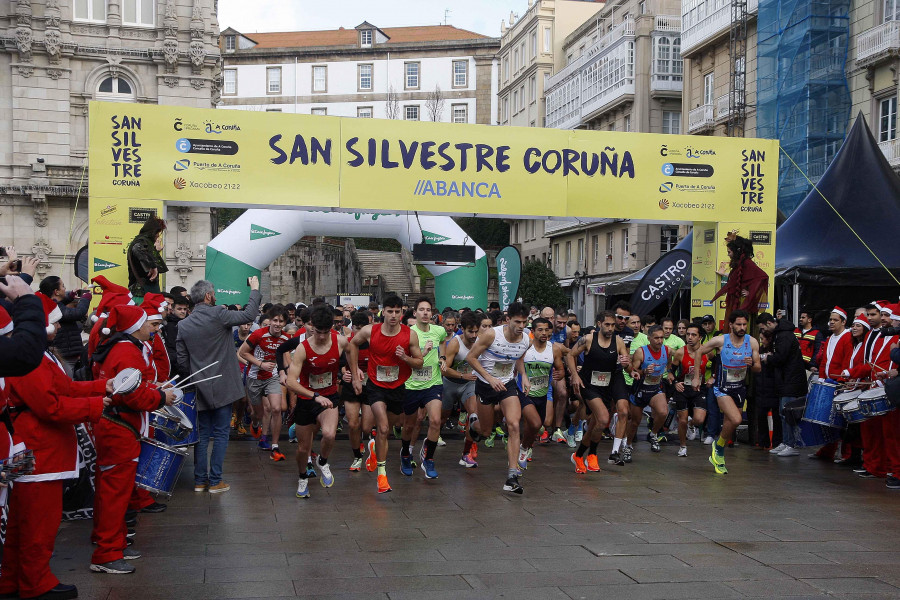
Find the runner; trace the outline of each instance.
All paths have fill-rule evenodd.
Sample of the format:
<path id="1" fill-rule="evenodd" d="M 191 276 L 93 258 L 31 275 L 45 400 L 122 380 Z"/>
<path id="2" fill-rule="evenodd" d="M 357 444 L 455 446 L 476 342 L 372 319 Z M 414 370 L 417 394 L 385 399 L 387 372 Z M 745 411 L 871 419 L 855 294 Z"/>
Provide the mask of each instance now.
<path id="1" fill-rule="evenodd" d="M 423 446 L 424 457 L 420 457 L 420 466 L 429 480 L 439 477 L 434 466 L 434 455 L 438 442 L 442 421 L 442 364 L 444 357 L 440 351 L 447 336 L 445 328 L 430 323 L 434 306 L 428 298 L 422 297 L 415 302 L 415 313 L 416 322 L 411 329 L 416 335 L 424 359 L 422 367 L 413 369 L 412 373 L 405 383 L 404 418 L 401 440 L 401 472 L 410 477 L 413 473 L 412 459 L 410 446 L 415 444 L 416 440 L 412 436 L 417 433 L 422 419 L 421 408 L 428 416 L 428 429 Z"/>
<path id="2" fill-rule="evenodd" d="M 687 454 L 686 441 L 695 439 L 697 429 L 702 426 L 706 418 L 706 397 L 705 390 L 693 390 L 692 384 L 695 367 L 693 355 L 699 347 L 702 334 L 702 327 L 696 323 L 687 324 L 685 335 L 686 345 L 676 350 L 673 356 L 671 365 L 673 370 L 678 370 L 677 378 L 673 372 L 668 373 L 670 381 L 674 383 L 674 395 L 678 420 L 678 431 L 680 446 L 677 456 L 686 458 Z M 700 380 L 705 383 L 708 378 L 707 370 L 709 357 L 704 354 L 700 367 Z M 689 433 L 688 419 L 691 412 L 692 423 L 690 427 L 693 431 Z"/>
<path id="3" fill-rule="evenodd" d="M 341 388 L 341 401 L 343 402 L 349 429 L 349 439 L 354 457 L 349 470 L 357 472 L 361 470 L 363 464 L 362 453 L 362 431 L 371 431 L 374 421 L 371 409 L 365 402 L 365 392 L 360 395 L 355 394 L 352 385 L 352 378 L 348 367 L 343 367 L 343 384 Z M 372 314 L 365 310 L 355 311 L 351 318 L 352 333 L 349 340 L 360 330 L 372 322 Z M 359 375 L 365 382 L 369 353 L 369 343 L 367 342 L 359 347 Z M 369 440 L 369 458 L 366 463 L 367 470 L 375 472 L 376 466 L 374 447 L 374 439 Z"/>
<path id="4" fill-rule="evenodd" d="M 364 343 L 369 342 L 369 357 L 365 387 L 365 402 L 371 407 L 377 427 L 376 444 L 377 476 L 378 494 L 392 491 L 386 475 L 387 438 L 392 421 L 398 423 L 403 412 L 405 384 L 413 368 L 422 368 L 423 360 L 416 333 L 400 322 L 402 311 L 402 301 L 397 295 L 390 295 L 383 302 L 383 313 L 384 322 L 365 326 L 355 334 L 349 345 L 348 362 L 354 393 L 363 394 L 363 383 L 359 369 L 359 351 Z"/>
<path id="5" fill-rule="evenodd" d="M 331 329 L 333 309 L 325 304 L 318 304 L 311 310 L 311 321 L 312 329 L 307 331 L 306 339 L 297 347 L 288 370 L 286 386 L 297 395 L 298 400 L 294 415 L 294 422 L 297 426 L 298 447 L 296 456 L 299 478 L 296 497 L 309 498 L 307 463 L 317 427 L 321 428 L 322 438 L 317 463 L 321 473 L 320 482 L 323 487 L 331 487 L 335 481 L 327 460 L 333 448 L 339 417 L 337 406 L 340 357 L 347 350 L 348 340 Z"/>
<path id="6" fill-rule="evenodd" d="M 551 372 L 557 377 L 564 377 L 563 350 L 561 345 L 548 342 L 552 329 L 552 323 L 546 318 L 536 318 L 532 323 L 533 341 L 523 357 L 524 368 L 530 385 L 519 392 L 519 396 L 524 426 L 518 458 L 518 466 L 524 470 L 533 453 L 533 444 L 546 417 L 548 398 L 551 381 Z"/>
<path id="7" fill-rule="evenodd" d="M 698 363 L 703 355 L 720 349 L 720 365 L 715 377 L 715 384 L 713 391 L 724 418 L 721 434 L 713 445 L 712 453 L 709 459 L 717 474 L 727 474 L 724 459 L 724 449 L 727 443 L 733 440 L 735 431 L 742 420 L 741 409 L 747 396 L 746 380 L 749 367 L 756 373 L 761 371 L 758 341 L 751 336 L 746 335 L 749 318 L 749 314 L 741 309 L 730 312 L 729 319 L 731 333 L 717 336 L 702 345 L 694 354 L 694 364 Z M 693 378 L 693 386 L 695 390 L 700 390 L 700 371 L 696 369 Z"/>
<path id="8" fill-rule="evenodd" d="M 634 441 L 643 410 L 647 406 L 651 406 L 653 423 L 650 433 L 651 450 L 656 453 L 661 451 L 657 435 L 664 424 L 668 409 L 668 404 L 662 382 L 664 375 L 668 371 L 671 360 L 671 351 L 663 344 L 664 334 L 662 327 L 653 324 L 647 331 L 648 343 L 636 349 L 632 356 L 632 368 L 631 373 L 635 381 L 636 391 L 631 401 L 627 439 L 632 443 L 626 446 L 623 452 L 625 462 L 631 462 Z"/>
<path id="9" fill-rule="evenodd" d="M 480 334 L 465 359 L 474 369 L 478 378 L 475 385 L 475 391 L 479 399 L 476 415 L 470 415 L 469 434 L 476 443 L 490 435 L 494 420 L 494 406 L 499 405 L 507 425 L 509 438 L 507 447 L 508 461 L 508 475 L 502 490 L 522 495 L 523 490 L 518 481 L 517 457 L 520 444 L 519 424 L 521 419 L 521 407 L 518 396 L 518 389 L 513 378 L 515 369 L 522 373 L 523 386 L 528 389 L 530 384 L 521 359 L 531 344 L 529 338 L 523 333 L 528 311 L 521 303 L 515 302 L 508 307 L 509 321 L 508 325 L 499 325 Z"/>
<path id="10" fill-rule="evenodd" d="M 248 375 L 248 395 L 252 406 L 263 405 L 262 433 L 258 445 L 258 449 L 270 451 L 270 458 L 276 462 L 285 461 L 285 456 L 277 449 L 282 424 L 281 413 L 286 408 L 279 377 L 273 376 L 277 368 L 275 358 L 278 347 L 289 339 L 282 332 L 286 319 L 286 313 L 281 305 L 275 305 L 265 314 L 269 322 L 268 327 L 262 327 L 253 332 L 242 345 L 238 355 L 250 364 Z"/>
<path id="11" fill-rule="evenodd" d="M 614 406 L 619 416 L 612 451 L 607 463 L 623 466 L 624 462 L 619 453 L 623 440 L 629 407 L 628 394 L 622 369 L 632 371 L 631 357 L 623 339 L 616 334 L 616 314 L 604 310 L 597 318 L 598 328 L 590 335 L 581 338 L 565 358 L 573 391 L 582 398 L 590 417 L 589 428 L 589 446 L 582 440 L 576 452 L 571 455 L 571 459 L 576 468 L 575 473 L 597 472 L 601 470 L 595 453 L 603 435 L 603 431 L 609 422 L 610 412 Z M 581 371 L 586 376 L 588 383 L 584 383 L 578 372 L 575 357 L 584 352 L 584 361 Z"/>
<path id="12" fill-rule="evenodd" d="M 478 315 L 470 310 L 461 315 L 460 324 L 464 333 L 452 336 L 445 346 L 445 359 L 442 364 L 444 392 L 443 401 L 445 410 L 458 402 L 466 413 L 475 414 L 477 410 L 475 387 L 477 377 L 465 359 L 477 339 L 480 327 Z M 466 435 L 462 456 L 459 461 L 460 465 L 467 468 L 477 467 L 477 445 Z M 466 429 L 469 421 L 465 421 Z"/>
<path id="13" fill-rule="evenodd" d="M 565 378 L 551 382 L 551 396 L 553 404 L 552 424 L 555 428 L 551 436 L 551 441 L 562 443 L 567 443 L 566 433 L 563 428 L 566 419 L 568 407 L 568 391 Z M 566 310 L 554 311 L 551 307 L 546 307 L 541 311 L 541 316 L 550 319 L 554 326 L 550 339 L 551 343 L 565 344 L 568 337 Z M 548 317 L 548 313 L 553 315 Z"/>

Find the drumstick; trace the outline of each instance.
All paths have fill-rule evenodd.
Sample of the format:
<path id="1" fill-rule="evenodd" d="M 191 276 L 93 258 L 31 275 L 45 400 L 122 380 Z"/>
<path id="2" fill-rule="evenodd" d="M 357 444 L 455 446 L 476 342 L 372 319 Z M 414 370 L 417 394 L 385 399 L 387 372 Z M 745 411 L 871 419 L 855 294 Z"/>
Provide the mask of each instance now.
<path id="1" fill-rule="evenodd" d="M 181 384 L 184 384 L 184 382 L 198 374 L 203 371 L 221 362 L 217 360 L 209 365 L 200 369 L 184 378 L 181 382 Z"/>
<path id="2" fill-rule="evenodd" d="M 222 377 L 222 373 L 214 376 L 197 381 L 193 382 L 189 385 L 195 385 L 203 382 L 221 377 Z M 182 382 L 179 386 L 175 386 L 174 390 L 175 389 L 182 389 L 185 384 Z"/>
<path id="3" fill-rule="evenodd" d="M 167 381 L 168 384 L 173 384 L 180 376 L 181 375 L 175 375 L 174 377 Z"/>

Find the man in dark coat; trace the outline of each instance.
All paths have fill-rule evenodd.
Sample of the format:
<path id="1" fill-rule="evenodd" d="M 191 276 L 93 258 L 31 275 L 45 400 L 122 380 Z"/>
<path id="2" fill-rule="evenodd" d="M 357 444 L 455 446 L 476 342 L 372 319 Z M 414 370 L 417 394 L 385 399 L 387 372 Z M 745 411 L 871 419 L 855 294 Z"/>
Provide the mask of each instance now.
<path id="1" fill-rule="evenodd" d="M 23 262 L 23 273 L 11 274 L 9 263 L 0 264 L 0 276 L 6 277 L 5 283 L 0 282 L 0 295 L 5 296 L 0 302 L 11 316 L 14 328 L 10 337 L 0 336 L 0 377 L 24 376 L 38 367 L 42 362 L 47 345 L 47 335 L 43 305 L 30 287 L 33 273 L 38 261 L 27 257 Z"/>
<path id="2" fill-rule="evenodd" d="M 806 366 L 799 343 L 794 333 L 795 326 L 785 320 L 779 320 L 769 313 L 761 313 L 757 320 L 759 326 L 769 332 L 772 337 L 772 351 L 762 356 L 761 359 L 764 363 L 775 367 L 776 388 L 780 399 L 780 409 L 789 402 L 806 396 L 808 392 Z M 796 447 L 799 443 L 792 428 L 782 421 L 782 447 L 776 454 L 781 457 L 796 456 L 800 454 Z M 773 452 L 780 448 L 776 447 Z"/>
<path id="3" fill-rule="evenodd" d="M 78 297 L 67 293 L 66 287 L 60 277 L 52 275 L 42 279 L 39 287 L 41 292 L 55 301 L 62 312 L 62 317 L 59 321 L 60 325 L 52 344 L 71 369 L 75 364 L 80 359 L 84 343 L 81 336 L 81 332 L 91 303 L 92 295 L 87 292 Z M 76 299 L 77 303 L 74 307 L 70 306 Z"/>

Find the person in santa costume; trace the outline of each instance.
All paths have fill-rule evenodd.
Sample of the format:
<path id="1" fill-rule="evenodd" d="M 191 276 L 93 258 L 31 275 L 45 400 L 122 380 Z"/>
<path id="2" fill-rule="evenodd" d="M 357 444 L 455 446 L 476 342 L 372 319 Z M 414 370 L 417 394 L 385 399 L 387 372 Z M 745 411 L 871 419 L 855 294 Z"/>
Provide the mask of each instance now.
<path id="1" fill-rule="evenodd" d="M 0 376 L 0 459 L 11 458 L 13 454 L 12 424 L 8 409 L 8 401 L 9 397 L 8 388 L 4 378 Z M 13 327 L 12 318 L 4 308 L 0 305 L 0 336 L 10 338 L 12 333 Z M 5 507 L 8 497 L 8 482 L 4 479 L 0 479 L 0 508 Z"/>
<path id="2" fill-rule="evenodd" d="M 817 370 L 819 379 L 823 380 L 828 379 L 841 380 L 843 371 L 847 368 L 853 349 L 851 332 L 846 328 L 847 312 L 843 309 L 837 306 L 831 312 L 828 322 L 828 327 L 831 333 L 819 354 Z"/>
<path id="3" fill-rule="evenodd" d="M 112 308 L 118 305 L 133 305 L 134 301 L 131 293 L 123 286 L 110 282 L 105 276 L 97 275 L 90 281 L 101 288 L 101 299 L 90 319 L 94 324 L 89 335 L 87 350 L 88 359 L 92 356 L 102 336 L 101 332 Z"/>
<path id="4" fill-rule="evenodd" d="M 92 539 L 97 545 L 92 557 L 90 569 L 95 572 L 119 574 L 134 572 L 134 568 L 125 561 L 141 557 L 139 551 L 127 547 L 125 515 L 135 482 L 141 437 L 148 435 L 148 412 L 174 402 L 176 393 L 170 388 L 161 390 L 157 385 L 157 375 L 148 341 L 156 325 L 147 319 L 147 313 L 138 306 L 120 305 L 113 307 L 102 331 L 103 337 L 93 356 L 101 378 L 111 378 L 128 367 L 140 370 L 142 379 L 140 386 L 131 393 L 114 395 L 112 404 L 104 412 L 104 417 L 95 427 L 97 462 Z"/>
<path id="5" fill-rule="evenodd" d="M 74 425 L 83 422 L 99 422 L 103 408 L 111 401 L 106 395 L 112 391 L 112 382 L 104 379 L 86 382 L 74 382 L 67 375 L 59 359 L 47 351 L 39 367 L 25 376 L 6 378 L 14 442 L 23 444 L 34 452 L 35 463 L 33 473 L 21 477 L 15 482 L 10 497 L 9 521 L 0 579 L 0 594 L 7 597 L 68 599 L 78 597 L 76 586 L 61 584 L 50 570 L 49 565 L 62 515 L 63 480 L 78 477 L 77 439 Z M 46 316 L 47 338 L 53 340 L 61 314 L 56 302 L 38 292 Z"/>

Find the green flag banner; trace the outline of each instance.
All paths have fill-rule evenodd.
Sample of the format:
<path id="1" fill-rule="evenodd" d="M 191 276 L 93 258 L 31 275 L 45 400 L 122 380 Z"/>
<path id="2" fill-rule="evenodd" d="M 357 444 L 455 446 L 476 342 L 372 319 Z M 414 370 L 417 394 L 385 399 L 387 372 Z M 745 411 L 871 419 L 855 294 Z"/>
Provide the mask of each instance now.
<path id="1" fill-rule="evenodd" d="M 511 303 L 515 302 L 519 287 L 522 267 L 521 256 L 518 250 L 512 246 L 507 246 L 498 253 L 496 260 L 498 274 L 499 296 L 499 301 L 501 310 L 506 310 Z"/>

